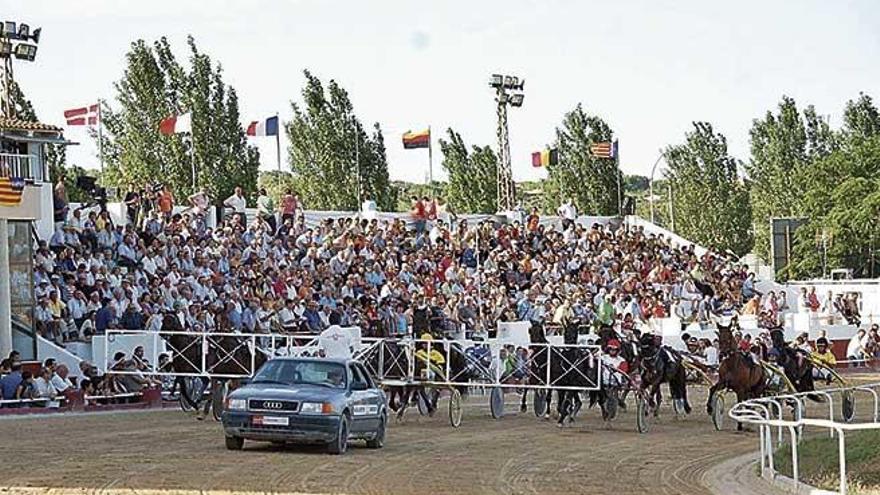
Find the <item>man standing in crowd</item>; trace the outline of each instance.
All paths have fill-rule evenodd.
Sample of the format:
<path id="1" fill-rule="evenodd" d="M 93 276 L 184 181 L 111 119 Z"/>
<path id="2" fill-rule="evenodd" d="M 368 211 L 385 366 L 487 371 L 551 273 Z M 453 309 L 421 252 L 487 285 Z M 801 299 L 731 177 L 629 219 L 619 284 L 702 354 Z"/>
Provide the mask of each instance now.
<path id="1" fill-rule="evenodd" d="M 265 188 L 260 188 L 257 203 L 258 214 L 261 219 L 268 224 L 270 231 L 273 235 L 277 230 L 275 215 L 275 207 L 274 202 L 267 192 Z"/>
<path id="2" fill-rule="evenodd" d="M 557 213 L 562 218 L 562 230 L 564 231 L 568 230 L 572 226 L 573 226 L 577 216 L 577 212 L 572 199 L 569 199 L 558 208 Z"/>
<path id="3" fill-rule="evenodd" d="M 246 200 L 244 197 L 241 187 L 235 187 L 233 194 L 226 199 L 223 203 L 224 207 L 230 208 L 233 215 L 239 215 L 240 219 L 240 226 L 247 226 L 246 209 Z"/>

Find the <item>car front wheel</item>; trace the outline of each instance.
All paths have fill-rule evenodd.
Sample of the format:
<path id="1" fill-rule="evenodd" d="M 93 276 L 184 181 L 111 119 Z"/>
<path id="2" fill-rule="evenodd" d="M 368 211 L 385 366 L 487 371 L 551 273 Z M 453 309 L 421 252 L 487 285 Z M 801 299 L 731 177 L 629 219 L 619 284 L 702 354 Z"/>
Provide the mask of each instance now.
<path id="1" fill-rule="evenodd" d="M 349 418 L 344 414 L 340 420 L 336 438 L 328 444 L 328 453 L 335 455 L 340 455 L 346 452 L 347 448 L 349 429 Z"/>
<path id="2" fill-rule="evenodd" d="M 240 450 L 243 448 L 244 440 L 243 438 L 234 436 L 225 436 L 225 443 L 227 450 Z"/>
<path id="3" fill-rule="evenodd" d="M 381 416 L 379 424 L 376 431 L 376 435 L 372 440 L 367 440 L 366 444 L 368 448 L 374 449 L 378 449 L 383 447 L 385 442 L 386 428 L 387 420 L 385 415 Z"/>

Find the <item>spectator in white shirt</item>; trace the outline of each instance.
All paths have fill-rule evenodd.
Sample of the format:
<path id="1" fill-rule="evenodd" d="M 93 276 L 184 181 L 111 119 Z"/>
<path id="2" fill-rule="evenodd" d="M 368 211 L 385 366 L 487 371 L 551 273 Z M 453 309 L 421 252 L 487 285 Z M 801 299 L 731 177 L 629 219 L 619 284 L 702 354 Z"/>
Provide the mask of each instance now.
<path id="1" fill-rule="evenodd" d="M 54 373 L 51 378 L 51 384 L 57 394 L 62 394 L 69 389 L 73 389 L 73 383 L 68 379 L 69 371 L 67 366 L 63 364 L 59 364 L 56 368 Z"/>
<path id="2" fill-rule="evenodd" d="M 864 329 L 859 329 L 855 335 L 849 341 L 846 354 L 849 361 L 860 361 L 866 358 L 866 346 L 867 341 L 866 337 L 866 333 Z M 851 363 L 851 367 L 857 367 L 860 363 L 856 362 Z"/>
<path id="3" fill-rule="evenodd" d="M 233 194 L 223 202 L 224 206 L 231 209 L 234 214 L 238 214 L 241 218 L 241 223 L 243 226 L 247 224 L 245 209 L 246 209 L 246 200 L 243 195 L 241 187 L 236 187 Z"/>
<path id="4" fill-rule="evenodd" d="M 47 367 L 42 368 L 39 376 L 34 381 L 34 398 L 46 398 L 53 399 L 57 396 L 57 392 L 52 383 L 51 377 L 52 373 Z"/>

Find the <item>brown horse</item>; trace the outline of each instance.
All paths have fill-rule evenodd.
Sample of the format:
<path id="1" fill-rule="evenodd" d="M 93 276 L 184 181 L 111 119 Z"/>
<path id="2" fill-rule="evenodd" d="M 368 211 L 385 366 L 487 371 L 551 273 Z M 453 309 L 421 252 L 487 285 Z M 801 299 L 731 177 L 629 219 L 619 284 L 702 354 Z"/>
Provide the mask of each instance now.
<path id="1" fill-rule="evenodd" d="M 762 396 L 766 385 L 766 377 L 764 368 L 758 363 L 753 362 L 742 352 L 737 349 L 730 326 L 723 326 L 717 325 L 719 341 L 719 355 L 721 359 L 719 366 L 719 379 L 709 390 L 707 405 L 707 413 L 712 416 L 713 412 L 715 394 L 727 390 L 731 390 L 736 394 L 738 402 Z M 738 423 L 737 430 L 742 431 L 742 424 Z"/>
<path id="2" fill-rule="evenodd" d="M 203 419 L 212 409 L 215 419 L 219 419 L 225 405 L 224 401 L 229 389 L 237 388 L 240 379 L 251 377 L 269 357 L 256 346 L 251 346 L 251 337 L 192 334 L 185 333 L 173 314 L 168 314 L 163 320 L 163 330 L 181 332 L 163 336 L 172 351 L 171 366 L 175 373 L 200 374 L 207 390 L 210 390 L 210 398 L 204 402 L 202 411 L 196 418 Z M 184 380 L 179 380 L 181 394 L 184 400 L 191 400 L 191 392 L 186 389 L 188 383 Z M 190 407 L 199 408 L 202 397 L 192 397 L 193 401 Z M 241 378 L 211 378 L 210 375 L 229 375 Z"/>

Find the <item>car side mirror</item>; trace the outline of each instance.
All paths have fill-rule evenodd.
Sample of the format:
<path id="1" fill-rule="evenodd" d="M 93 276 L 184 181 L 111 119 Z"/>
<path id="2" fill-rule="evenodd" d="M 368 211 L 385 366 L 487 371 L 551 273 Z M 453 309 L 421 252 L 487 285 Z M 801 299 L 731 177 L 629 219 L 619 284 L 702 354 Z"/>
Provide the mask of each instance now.
<path id="1" fill-rule="evenodd" d="M 367 383 L 363 382 L 353 382 L 351 388 L 354 391 L 363 391 L 368 390 L 368 386 Z"/>

